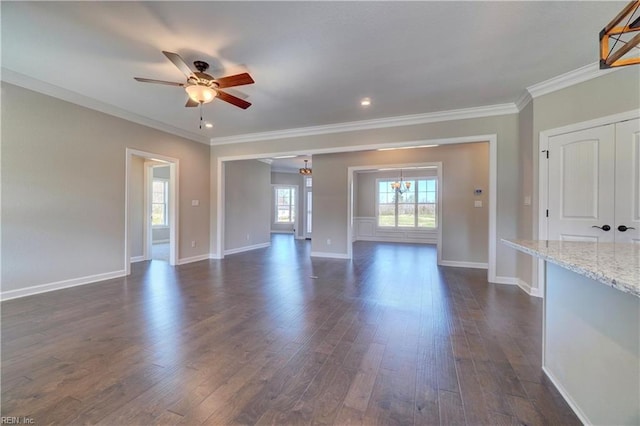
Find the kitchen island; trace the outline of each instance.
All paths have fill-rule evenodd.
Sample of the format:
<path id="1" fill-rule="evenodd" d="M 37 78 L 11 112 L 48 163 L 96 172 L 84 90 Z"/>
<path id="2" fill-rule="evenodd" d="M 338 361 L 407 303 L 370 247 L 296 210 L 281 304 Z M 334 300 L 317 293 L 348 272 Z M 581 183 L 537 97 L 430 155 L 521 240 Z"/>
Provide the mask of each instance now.
<path id="1" fill-rule="evenodd" d="M 583 422 L 598 425 L 640 425 L 640 244 L 555 241 L 503 240 L 504 244 L 544 260 L 546 281 L 544 297 L 542 368 Z"/>

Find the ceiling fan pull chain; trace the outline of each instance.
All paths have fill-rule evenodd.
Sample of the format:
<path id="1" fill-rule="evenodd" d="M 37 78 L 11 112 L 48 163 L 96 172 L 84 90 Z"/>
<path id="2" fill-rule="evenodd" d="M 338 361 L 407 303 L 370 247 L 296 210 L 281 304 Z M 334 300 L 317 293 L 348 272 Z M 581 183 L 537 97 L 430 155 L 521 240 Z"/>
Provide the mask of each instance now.
<path id="1" fill-rule="evenodd" d="M 202 129 L 202 123 L 203 119 L 202 114 L 202 107 L 203 103 L 201 101 L 200 106 L 200 120 L 199 129 Z"/>

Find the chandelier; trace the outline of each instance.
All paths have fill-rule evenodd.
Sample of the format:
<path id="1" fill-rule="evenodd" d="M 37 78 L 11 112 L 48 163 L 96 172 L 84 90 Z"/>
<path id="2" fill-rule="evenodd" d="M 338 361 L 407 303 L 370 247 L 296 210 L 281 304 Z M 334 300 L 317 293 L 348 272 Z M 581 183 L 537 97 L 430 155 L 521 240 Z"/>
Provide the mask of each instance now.
<path id="1" fill-rule="evenodd" d="M 297 170 L 299 171 L 301 175 L 303 175 L 307 176 L 311 174 L 311 169 L 307 167 L 307 162 L 310 160 L 304 160 L 304 167 Z"/>
<path id="2" fill-rule="evenodd" d="M 411 185 L 411 182 L 403 180 L 402 172 L 402 168 L 400 171 L 400 177 L 399 181 L 394 181 L 396 182 L 391 183 L 391 189 L 396 191 L 396 193 L 402 194 L 410 189 Z"/>
<path id="3" fill-rule="evenodd" d="M 311 175 L 313 170 L 307 167 L 308 160 L 304 160 L 305 165 L 304 168 L 300 168 L 299 171 L 300 174 L 305 175 Z"/>

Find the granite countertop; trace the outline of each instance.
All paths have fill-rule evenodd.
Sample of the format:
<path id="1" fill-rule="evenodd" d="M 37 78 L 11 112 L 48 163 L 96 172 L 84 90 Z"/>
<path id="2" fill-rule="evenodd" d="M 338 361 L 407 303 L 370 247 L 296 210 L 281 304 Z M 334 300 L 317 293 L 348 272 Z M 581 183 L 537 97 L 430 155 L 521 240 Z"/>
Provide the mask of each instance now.
<path id="1" fill-rule="evenodd" d="M 520 251 L 527 253 L 563 267 L 579 274 L 595 280 L 624 292 L 640 297 L 640 245 L 628 243 L 603 243 L 533 240 L 508 240 L 502 239 L 503 243 Z"/>

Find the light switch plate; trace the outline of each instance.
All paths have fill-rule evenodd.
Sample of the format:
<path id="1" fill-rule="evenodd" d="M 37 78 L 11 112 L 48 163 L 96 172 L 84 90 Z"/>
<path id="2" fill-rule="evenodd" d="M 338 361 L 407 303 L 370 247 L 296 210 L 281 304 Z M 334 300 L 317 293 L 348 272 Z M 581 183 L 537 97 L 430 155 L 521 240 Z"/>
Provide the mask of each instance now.
<path id="1" fill-rule="evenodd" d="M 475 200 L 474 203 L 474 207 L 478 208 L 481 207 L 482 207 L 482 201 L 480 200 Z"/>
<path id="2" fill-rule="evenodd" d="M 199 206 L 199 200 L 192 200 L 192 206 Z"/>

